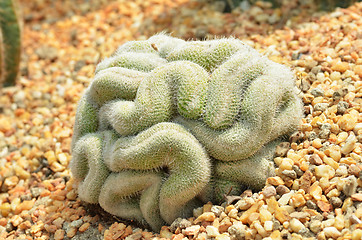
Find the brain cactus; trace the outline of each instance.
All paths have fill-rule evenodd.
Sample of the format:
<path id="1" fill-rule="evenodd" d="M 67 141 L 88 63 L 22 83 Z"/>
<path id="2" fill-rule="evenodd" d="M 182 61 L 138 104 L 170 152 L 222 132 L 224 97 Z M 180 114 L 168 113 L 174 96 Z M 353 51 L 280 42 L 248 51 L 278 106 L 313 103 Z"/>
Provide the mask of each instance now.
<path id="1" fill-rule="evenodd" d="M 207 201 L 218 201 L 232 189 L 232 194 L 240 194 L 243 185 L 259 190 L 264 184 L 266 178 L 274 174 L 274 166 L 271 160 L 276 146 L 282 138 L 296 129 L 302 116 L 301 101 L 296 97 L 293 75 L 289 69 L 262 56 L 239 40 L 233 38 L 204 41 L 186 41 L 161 34 L 144 41 L 132 41 L 121 46 L 114 55 L 101 62 L 97 67 L 94 79 L 79 102 L 76 116 L 72 146 L 73 155 L 71 169 L 74 178 L 79 180 L 79 198 L 90 203 L 99 203 L 106 211 L 123 218 L 146 222 L 156 231 L 165 223 L 170 224 L 176 217 L 189 215 L 193 208 Z"/>
<path id="2" fill-rule="evenodd" d="M 19 67 L 21 47 L 20 40 L 20 28 L 18 15 L 18 6 L 16 0 L 0 0 L 0 87 L 14 85 L 17 77 Z"/>

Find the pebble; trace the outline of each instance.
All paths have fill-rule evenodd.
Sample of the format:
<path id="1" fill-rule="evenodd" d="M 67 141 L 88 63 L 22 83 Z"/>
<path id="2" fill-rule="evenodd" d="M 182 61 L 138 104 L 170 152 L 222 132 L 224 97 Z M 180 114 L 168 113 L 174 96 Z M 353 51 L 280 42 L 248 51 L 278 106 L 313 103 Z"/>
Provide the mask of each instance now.
<path id="1" fill-rule="evenodd" d="M 341 236 L 341 232 L 339 231 L 334 227 L 327 227 L 323 229 L 324 234 L 325 232 L 326 237 L 330 237 L 334 239 L 336 239 Z"/>
<path id="2" fill-rule="evenodd" d="M 209 226 L 206 227 L 206 232 L 208 237 L 215 237 L 219 235 L 220 234 L 217 228 L 209 225 Z"/>
<path id="3" fill-rule="evenodd" d="M 265 187 L 263 190 L 263 195 L 267 198 L 273 196 L 277 195 L 276 194 L 276 190 L 274 186 L 267 186 L 269 187 Z M 284 169 L 283 173 L 285 171 Z"/>
<path id="4" fill-rule="evenodd" d="M 340 128 L 341 129 L 345 131 L 351 131 L 355 127 L 357 123 L 357 119 L 356 117 L 352 115 L 347 113 L 348 114 L 343 115 L 337 122 Z"/>
<path id="5" fill-rule="evenodd" d="M 352 175 L 344 179 L 343 192 L 347 197 L 349 197 L 355 193 L 356 193 L 357 187 L 358 185 L 356 177 Z"/>
<path id="6" fill-rule="evenodd" d="M 292 231 L 297 233 L 304 228 L 305 228 L 304 224 L 297 219 L 296 218 L 292 218 L 290 221 L 290 225 L 289 226 Z"/>
<path id="7" fill-rule="evenodd" d="M 346 140 L 346 143 L 342 146 L 341 151 L 342 154 L 346 155 L 352 151 L 355 147 L 356 141 L 357 143 L 357 137 L 356 139 L 355 135 L 351 134 Z"/>

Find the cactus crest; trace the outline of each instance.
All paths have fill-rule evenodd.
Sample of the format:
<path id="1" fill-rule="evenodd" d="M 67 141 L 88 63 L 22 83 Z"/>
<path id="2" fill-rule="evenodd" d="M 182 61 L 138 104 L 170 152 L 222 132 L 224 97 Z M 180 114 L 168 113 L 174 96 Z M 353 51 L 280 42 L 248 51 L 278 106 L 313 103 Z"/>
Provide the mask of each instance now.
<path id="1" fill-rule="evenodd" d="M 160 34 L 143 41 L 132 41 L 121 46 L 114 55 L 106 59 L 97 66 L 95 77 L 78 104 L 72 143 L 73 156 L 70 167 L 74 177 L 80 181 L 79 196 L 82 200 L 92 203 L 99 203 L 106 211 L 121 217 L 148 223 L 156 232 L 165 223 L 171 224 L 176 217 L 189 215 L 194 207 L 199 206 L 204 201 L 219 201 L 233 186 L 233 194 L 239 194 L 244 185 L 260 190 L 265 183 L 266 178 L 274 174 L 273 156 L 275 148 L 281 138 L 295 131 L 302 116 L 302 104 L 295 92 L 293 73 L 286 67 L 271 61 L 237 39 L 229 38 L 204 41 L 187 41 Z"/>

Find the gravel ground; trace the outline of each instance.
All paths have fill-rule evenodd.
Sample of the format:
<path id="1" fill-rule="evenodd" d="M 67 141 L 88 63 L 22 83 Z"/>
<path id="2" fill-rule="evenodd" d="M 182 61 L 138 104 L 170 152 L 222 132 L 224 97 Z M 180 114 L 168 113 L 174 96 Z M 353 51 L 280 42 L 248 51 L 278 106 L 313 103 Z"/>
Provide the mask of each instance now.
<path id="1" fill-rule="evenodd" d="M 230 13 L 222 13 L 222 3 L 208 4 L 191 0 L 79 1 L 22 0 L 24 20 L 23 43 L 24 49 L 21 67 L 21 76 L 16 87 L 0 89 L 0 239 L 125 239 L 130 240 L 160 238 L 180 240 L 193 238 L 201 240 L 213 238 L 217 240 L 266 239 L 362 239 L 362 112 L 362 3 L 357 3 L 346 9 L 337 9 L 332 12 L 314 12 L 310 5 L 297 6 L 290 2 L 277 9 L 272 9 L 268 3 L 260 2 L 253 6 L 244 6 Z M 67 167 L 71 156 L 69 151 L 76 105 L 83 91 L 92 78 L 96 64 L 103 58 L 110 55 L 119 45 L 127 41 L 145 39 L 160 31 L 165 31 L 182 38 L 211 38 L 215 36 L 236 36 L 265 54 L 272 60 L 289 65 L 297 74 L 297 81 L 306 114 L 297 133 L 276 149 L 276 176 L 268 179 L 265 188 L 259 192 L 246 191 L 240 196 L 227 196 L 221 206 L 209 203 L 194 211 L 194 216 L 188 219 L 178 219 L 170 226 L 163 227 L 160 233 L 149 232 L 145 227 L 113 217 L 96 206 L 85 204 L 77 199 L 76 184 L 71 177 Z"/>

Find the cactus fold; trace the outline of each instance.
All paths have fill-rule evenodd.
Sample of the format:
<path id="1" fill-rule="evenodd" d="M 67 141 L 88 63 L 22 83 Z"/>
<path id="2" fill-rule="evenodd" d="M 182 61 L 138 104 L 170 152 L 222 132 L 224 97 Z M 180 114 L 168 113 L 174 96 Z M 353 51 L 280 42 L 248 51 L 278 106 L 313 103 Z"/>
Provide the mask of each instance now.
<path id="1" fill-rule="evenodd" d="M 239 40 L 233 38 L 204 41 L 187 41 L 160 34 L 143 41 L 132 41 L 121 46 L 115 54 L 98 65 L 94 79 L 79 102 L 75 122 L 72 144 L 73 157 L 70 166 L 74 177 L 80 181 L 79 195 L 82 200 L 92 203 L 99 203 L 106 211 L 121 217 L 147 223 L 156 231 L 165 223 L 169 224 L 179 216 L 186 216 L 191 213 L 193 208 L 205 201 L 218 201 L 232 189 L 232 194 L 239 194 L 244 186 L 261 189 L 267 177 L 274 174 L 273 156 L 275 147 L 283 137 L 296 130 L 302 115 L 302 105 L 295 92 L 294 77 L 288 68 L 269 60 Z"/>
<path id="2" fill-rule="evenodd" d="M 0 86 L 9 86 L 14 85 L 18 74 L 20 59 L 21 47 L 20 34 L 21 26 L 20 28 L 19 18 L 18 5 L 16 0 L 0 0 Z"/>

